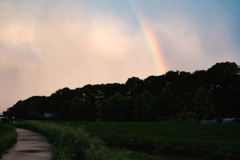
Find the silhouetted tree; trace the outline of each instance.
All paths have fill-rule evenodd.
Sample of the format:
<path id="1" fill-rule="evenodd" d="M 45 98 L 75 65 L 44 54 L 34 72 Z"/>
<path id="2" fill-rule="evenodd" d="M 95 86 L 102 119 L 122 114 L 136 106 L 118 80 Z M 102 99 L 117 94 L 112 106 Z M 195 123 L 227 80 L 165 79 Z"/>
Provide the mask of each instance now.
<path id="1" fill-rule="evenodd" d="M 66 88 L 60 89 L 48 97 L 42 96 L 34 96 L 25 100 L 19 101 L 3 114 L 10 116 L 14 115 L 16 118 L 27 119 L 42 119 L 44 112 L 60 114 L 60 119 L 71 120 L 94 120 L 97 118 L 103 118 L 103 120 L 116 121 L 141 121 L 173 119 L 181 121 L 195 121 L 204 118 L 211 118 L 216 116 L 221 120 L 225 117 L 240 117 L 240 68 L 236 63 L 230 62 L 217 63 L 207 70 L 196 71 L 192 73 L 180 71 L 170 71 L 163 75 L 159 76 L 150 76 L 143 80 L 136 77 L 129 78 L 125 84 L 120 84 L 116 83 L 112 84 L 87 85 L 81 88 L 77 88 L 73 90 Z"/>
<path id="2" fill-rule="evenodd" d="M 133 119 L 132 114 L 133 116 L 134 103 L 132 98 L 128 97 L 124 97 L 119 93 L 117 92 L 112 96 L 107 99 L 104 103 L 104 104 L 101 109 L 102 109 L 102 112 L 103 120 L 112 121 L 128 121 Z"/>
<path id="3" fill-rule="evenodd" d="M 194 103 L 192 111 L 196 113 L 198 117 L 196 118 L 199 119 L 206 119 L 213 118 L 215 115 L 215 108 L 212 102 L 209 91 L 205 88 L 206 87 L 201 86 L 196 93 L 193 100 L 194 100 Z"/>
<path id="4" fill-rule="evenodd" d="M 232 98 L 236 96 L 232 92 L 233 87 L 231 87 L 232 84 L 236 84 L 236 82 L 239 83 L 240 70 L 239 66 L 235 63 L 227 62 L 223 63 L 218 63 L 213 66 L 209 69 L 208 68 L 207 72 L 209 76 L 211 85 L 210 86 L 210 91 L 213 101 L 215 105 L 217 117 L 222 121 L 221 119 L 225 117 L 231 116 L 228 108 L 232 108 L 232 104 L 231 103 L 237 100 Z"/>
<path id="5" fill-rule="evenodd" d="M 134 110 L 134 114 L 135 120 L 140 121 L 147 121 L 154 120 L 155 118 L 155 116 L 154 109 L 156 105 L 156 101 L 155 99 L 148 90 L 145 90 L 142 94 L 137 97 L 137 103 Z"/>
<path id="6" fill-rule="evenodd" d="M 144 84 L 143 81 L 136 77 L 131 77 L 133 78 L 129 78 L 126 83 L 127 93 L 127 95 L 132 97 L 136 97 L 143 92 L 144 88 Z"/>

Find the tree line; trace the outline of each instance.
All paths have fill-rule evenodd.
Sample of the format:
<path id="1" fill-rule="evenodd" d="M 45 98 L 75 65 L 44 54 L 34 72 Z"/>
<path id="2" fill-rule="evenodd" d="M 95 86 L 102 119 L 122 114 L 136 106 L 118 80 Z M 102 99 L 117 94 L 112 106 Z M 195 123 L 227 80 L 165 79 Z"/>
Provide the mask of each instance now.
<path id="1" fill-rule="evenodd" d="M 5 112 L 4 115 L 13 116 L 20 119 L 43 119 L 44 113 L 53 113 L 56 119 L 67 120 L 75 120 L 88 121 L 92 120 L 115 121 L 153 121 L 170 120 L 186 122 L 196 122 L 202 119 L 207 119 L 218 118 L 219 121 L 226 117 L 240 117 L 240 67 L 234 62 L 217 63 L 207 70 L 199 70 L 192 73 L 181 71 L 170 71 L 163 75 L 157 76 L 150 76 L 143 80 L 136 77 L 129 78 L 126 83 L 122 84 L 116 83 L 111 84 L 87 85 L 81 88 L 72 89 L 66 88 L 60 89 L 50 96 L 34 96 L 27 99 L 19 101 Z"/>

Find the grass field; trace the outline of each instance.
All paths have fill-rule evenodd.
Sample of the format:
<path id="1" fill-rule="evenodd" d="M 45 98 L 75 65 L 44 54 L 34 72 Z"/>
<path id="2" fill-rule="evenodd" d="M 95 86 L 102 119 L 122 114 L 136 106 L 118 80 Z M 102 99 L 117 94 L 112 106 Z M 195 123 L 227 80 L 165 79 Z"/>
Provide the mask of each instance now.
<path id="1" fill-rule="evenodd" d="M 16 143 L 17 134 L 16 131 L 15 127 L 12 126 L 8 124 L 0 124 L 0 159 L 1 157 L 3 152 L 10 147 L 15 143 Z"/>
<path id="2" fill-rule="evenodd" d="M 232 159 L 240 157 L 239 151 L 240 145 L 240 125 L 235 125 L 201 124 L 194 124 L 160 123 L 143 122 L 131 123 L 115 123 L 109 122 L 107 123 L 89 123 L 85 124 L 85 128 L 89 133 L 93 135 L 98 136 L 110 145 L 124 147 L 156 155 L 172 156 L 172 155 L 180 157 L 192 157 L 216 159 Z"/>
<path id="3" fill-rule="evenodd" d="M 52 123 L 55 125 L 66 126 L 72 129 L 83 128 L 91 135 L 88 137 L 97 137 L 103 141 L 105 145 L 111 148 L 125 148 L 125 152 L 121 151 L 125 156 L 122 156 L 122 159 L 130 158 L 131 159 L 149 160 L 178 159 L 214 159 L 218 160 L 229 159 L 239 159 L 240 155 L 239 149 L 240 147 L 240 125 L 236 124 L 200 124 L 178 123 L 147 122 L 81 122 L 49 121 L 45 121 L 42 123 L 48 124 Z"/>
<path id="4" fill-rule="evenodd" d="M 96 136 L 103 140 L 106 145 L 124 148 L 151 155 L 170 157 L 176 157 L 184 159 L 186 158 L 207 159 L 238 159 L 240 156 L 239 150 L 240 146 L 240 125 L 236 124 L 202 124 L 180 123 L 170 123 L 148 122 L 88 122 L 84 123 L 74 122 L 58 122 L 66 125 L 66 124 L 74 127 L 83 126 L 90 135 Z"/>

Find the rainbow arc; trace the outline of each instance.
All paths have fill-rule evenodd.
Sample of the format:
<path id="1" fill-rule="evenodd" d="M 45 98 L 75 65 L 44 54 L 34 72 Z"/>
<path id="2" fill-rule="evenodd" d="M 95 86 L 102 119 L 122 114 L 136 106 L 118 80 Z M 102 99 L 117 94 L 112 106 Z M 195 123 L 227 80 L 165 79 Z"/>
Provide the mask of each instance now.
<path id="1" fill-rule="evenodd" d="M 155 62 L 158 74 L 165 74 L 167 70 L 166 67 L 165 62 L 164 64 L 163 52 L 161 47 L 160 42 L 155 34 L 154 30 L 153 29 L 150 24 L 141 12 L 137 10 L 134 4 L 129 0 L 128 3 L 129 3 L 131 8 L 136 16 L 137 19 L 139 24 L 140 25 L 146 41 L 149 47 L 151 53 Z"/>

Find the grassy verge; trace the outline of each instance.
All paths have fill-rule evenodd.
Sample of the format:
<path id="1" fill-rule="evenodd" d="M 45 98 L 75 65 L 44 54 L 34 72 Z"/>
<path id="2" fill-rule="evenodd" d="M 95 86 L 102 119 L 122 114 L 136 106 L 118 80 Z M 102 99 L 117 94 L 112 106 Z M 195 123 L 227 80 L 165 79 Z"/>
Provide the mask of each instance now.
<path id="1" fill-rule="evenodd" d="M 15 142 L 16 144 L 17 135 L 15 127 L 12 126 L 8 124 L 0 124 L 0 158 L 2 157 L 2 153 L 7 149 L 11 147 Z"/>
<path id="2" fill-rule="evenodd" d="M 96 136 L 103 140 L 106 145 L 115 147 L 124 148 L 135 151 L 133 155 L 139 158 L 142 154 L 144 158 L 148 155 L 154 155 L 160 157 L 164 157 L 167 159 L 176 159 L 171 157 L 178 157 L 177 159 L 214 159 L 218 160 L 229 159 L 239 159 L 240 155 L 239 149 L 240 147 L 240 124 L 199 124 L 177 123 L 142 122 L 88 122 L 84 123 L 76 122 L 55 122 L 63 125 L 67 124 L 71 126 L 76 127 L 80 125 L 84 127 L 87 132 L 91 135 Z"/>
<path id="3" fill-rule="evenodd" d="M 110 149 L 104 146 L 101 141 L 95 138 L 91 138 L 83 129 L 82 127 L 71 127 L 67 125 L 63 125 L 37 121 L 23 121 L 15 123 L 20 127 L 35 131 L 40 133 L 47 137 L 49 141 L 53 144 L 53 160 L 77 160 L 81 159 L 94 160 L 128 160 L 127 156 L 127 152 L 115 150 Z"/>

